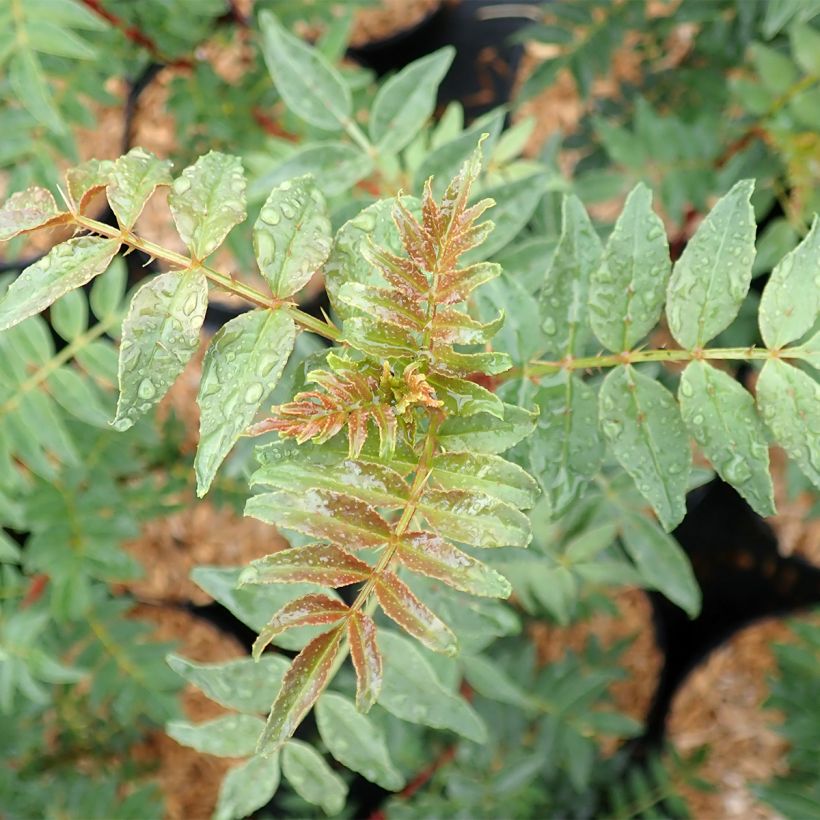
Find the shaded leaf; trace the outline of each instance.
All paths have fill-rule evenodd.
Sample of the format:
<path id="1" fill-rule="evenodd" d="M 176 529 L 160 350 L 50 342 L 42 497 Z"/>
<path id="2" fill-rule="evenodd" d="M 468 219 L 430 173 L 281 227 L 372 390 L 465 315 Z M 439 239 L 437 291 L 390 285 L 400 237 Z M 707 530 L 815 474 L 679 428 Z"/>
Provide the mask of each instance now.
<path id="1" fill-rule="evenodd" d="M 639 491 L 655 510 L 665 529 L 670 530 L 681 521 L 685 513 L 685 500 L 691 463 L 689 440 L 677 404 L 669 391 L 656 381 L 636 371 L 630 366 L 620 366 L 612 371 L 605 379 L 599 394 L 599 407 L 601 428 L 615 456 L 621 465 L 634 480 Z"/>
<path id="2" fill-rule="evenodd" d="M 282 773 L 299 796 L 309 803 L 320 806 L 327 815 L 337 814 L 343 809 L 347 794 L 347 785 L 328 765 L 322 756 L 311 746 L 299 740 L 290 740 L 284 747 L 281 754 Z"/>
<path id="3" fill-rule="evenodd" d="M 258 266 L 277 298 L 286 298 L 300 290 L 328 258 L 332 244 L 330 220 L 325 200 L 311 176 L 302 176 L 282 183 L 270 193 L 253 228 L 253 244 Z"/>
<path id="4" fill-rule="evenodd" d="M 753 210 L 750 201 L 754 185 L 753 180 L 742 180 L 720 199 L 700 225 L 675 264 L 668 288 L 666 309 L 670 330 L 678 343 L 687 349 L 703 346 L 733 321 L 748 291 L 755 252 L 754 244 L 756 229 Z"/>
<path id="5" fill-rule="evenodd" d="M 589 295 L 590 324 L 598 339 L 612 352 L 628 351 L 656 326 L 662 311 L 671 269 L 668 244 L 663 222 L 652 209 L 652 193 L 643 183 L 639 183 L 628 196 L 623 209 L 607 242 L 601 264 L 592 272 Z"/>
<path id="6" fill-rule="evenodd" d="M 68 240 L 56 246 L 46 255 L 28 267 L 13 281 L 0 301 L 0 330 L 4 330 L 45 309 L 66 293 L 85 284 L 105 270 L 119 249 L 119 240 L 92 236 L 84 236 Z"/>
<path id="7" fill-rule="evenodd" d="M 212 340 L 204 358 L 198 401 L 201 411 L 199 444 L 195 460 L 198 496 L 206 493 L 219 466 L 239 436 L 251 422 L 263 398 L 276 386 L 293 347 L 296 331 L 293 321 L 284 310 L 253 310 L 231 320 L 219 330 Z"/>
<path id="8" fill-rule="evenodd" d="M 166 733 L 180 744 L 191 747 L 203 753 L 226 757 L 245 757 L 253 754 L 260 733 L 265 725 L 261 718 L 245 714 L 231 714 L 198 724 L 180 720 L 169 722 L 166 726 Z"/>
<path id="9" fill-rule="evenodd" d="M 60 211 L 52 195 L 48 190 L 38 187 L 32 187 L 25 190 L 12 194 L 0 210 L 0 242 L 8 241 L 19 234 L 66 221 L 70 216 L 66 213 Z"/>
<path id="10" fill-rule="evenodd" d="M 216 251 L 223 242 L 232 228 L 246 218 L 245 201 L 246 182 L 241 160 L 237 157 L 211 151 L 183 170 L 173 183 L 168 198 L 168 203 L 178 232 L 194 259 L 201 261 Z"/>
<path id="11" fill-rule="evenodd" d="M 8 63 L 8 81 L 16 99 L 22 103 L 34 119 L 45 126 L 55 134 L 64 135 L 67 129 L 50 90 L 39 59 L 30 48 L 19 48 L 11 57 Z"/>
<path id="12" fill-rule="evenodd" d="M 274 637 L 292 628 L 302 626 L 323 625 L 344 619 L 348 612 L 348 606 L 338 599 L 319 594 L 309 594 L 288 602 L 281 607 L 262 630 L 253 645 L 252 652 L 254 659 L 260 658 L 261 654 Z"/>
<path id="13" fill-rule="evenodd" d="M 172 163 L 167 160 L 161 160 L 145 149 L 137 147 L 130 150 L 127 154 L 120 157 L 114 162 L 107 188 L 107 197 L 121 227 L 131 229 L 148 201 L 158 185 L 170 185 L 172 181 L 170 173 Z"/>
<path id="14" fill-rule="evenodd" d="M 278 788 L 280 780 L 280 771 L 279 756 L 271 758 L 254 757 L 239 765 L 230 768 L 221 784 L 217 803 L 214 814 L 214 820 L 233 820 L 250 816 L 257 810 L 266 805 L 274 796 Z"/>
<path id="15" fill-rule="evenodd" d="M 678 395 L 682 417 L 690 432 L 723 479 L 737 489 L 758 514 L 765 517 L 775 514 L 772 482 L 769 473 L 769 458 L 766 431 L 756 412 L 753 398 L 734 378 L 704 362 L 692 360 L 681 376 Z"/>
<path id="16" fill-rule="evenodd" d="M 357 610 L 350 613 L 347 626 L 347 634 L 351 657 L 356 674 L 357 683 L 356 690 L 356 706 L 360 712 L 366 713 L 378 699 L 383 680 L 383 668 L 382 657 L 376 639 L 376 625 L 368 615 Z"/>
<path id="17" fill-rule="evenodd" d="M 118 379 L 120 391 L 114 427 L 121 431 L 129 429 L 138 418 L 161 400 L 199 346 L 200 332 L 208 305 L 208 291 L 206 279 L 200 267 L 181 271 L 171 271 L 154 277 L 139 289 L 133 298 L 122 326 L 122 338 L 119 355 Z"/>
<path id="18" fill-rule="evenodd" d="M 239 579 L 240 585 L 252 584 L 295 583 L 307 582 L 335 588 L 367 580 L 372 572 L 371 567 L 339 547 L 332 544 L 312 544 L 306 546 L 287 549 L 253 561 L 242 572 Z"/>

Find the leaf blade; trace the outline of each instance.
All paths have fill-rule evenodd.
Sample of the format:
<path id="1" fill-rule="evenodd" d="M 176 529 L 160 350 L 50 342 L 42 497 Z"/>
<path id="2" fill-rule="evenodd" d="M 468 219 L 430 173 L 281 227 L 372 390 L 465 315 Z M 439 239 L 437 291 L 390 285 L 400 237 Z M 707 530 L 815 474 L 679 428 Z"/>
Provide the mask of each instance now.
<path id="1" fill-rule="evenodd" d="M 356 675 L 356 706 L 360 712 L 367 713 L 378 698 L 383 680 L 383 662 L 376 638 L 376 626 L 372 619 L 360 610 L 352 611 L 348 620 L 347 633 L 351 657 Z"/>

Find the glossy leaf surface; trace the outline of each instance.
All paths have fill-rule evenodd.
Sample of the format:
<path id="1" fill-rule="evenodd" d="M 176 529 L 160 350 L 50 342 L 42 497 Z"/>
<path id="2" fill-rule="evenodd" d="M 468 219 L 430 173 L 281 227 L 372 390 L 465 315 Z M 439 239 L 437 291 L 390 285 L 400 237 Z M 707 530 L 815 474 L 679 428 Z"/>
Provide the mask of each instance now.
<path id="1" fill-rule="evenodd" d="M 483 412 L 469 417 L 449 417 L 442 425 L 437 434 L 437 439 L 446 450 L 458 452 L 475 451 L 480 453 L 499 454 L 512 447 L 531 433 L 536 423 L 537 414 L 528 411 L 514 405 L 504 404 L 504 418 L 498 419 Z"/>
<path id="2" fill-rule="evenodd" d="M 356 690 L 356 706 L 360 712 L 367 713 L 377 699 L 383 682 L 383 666 L 382 657 L 376 639 L 376 625 L 367 614 L 358 610 L 351 613 L 347 625 L 347 634 L 351 657 L 356 674 L 357 683 Z"/>
<path id="3" fill-rule="evenodd" d="M 150 152 L 140 148 L 134 148 L 127 154 L 120 157 L 114 162 L 107 188 L 107 197 L 121 227 L 131 229 L 158 185 L 170 185 L 172 180 L 170 174 L 171 162 L 159 159 Z"/>

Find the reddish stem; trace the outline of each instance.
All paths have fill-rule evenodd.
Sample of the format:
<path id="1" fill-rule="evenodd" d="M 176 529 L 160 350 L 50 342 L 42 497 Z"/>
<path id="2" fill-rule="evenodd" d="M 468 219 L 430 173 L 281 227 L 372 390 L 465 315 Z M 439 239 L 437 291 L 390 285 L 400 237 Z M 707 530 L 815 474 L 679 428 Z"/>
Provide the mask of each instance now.
<path id="1" fill-rule="evenodd" d="M 34 603 L 41 598 L 49 582 L 49 576 L 45 574 L 41 573 L 35 575 L 31 578 L 28 590 L 21 603 L 21 608 L 26 608 Z"/>

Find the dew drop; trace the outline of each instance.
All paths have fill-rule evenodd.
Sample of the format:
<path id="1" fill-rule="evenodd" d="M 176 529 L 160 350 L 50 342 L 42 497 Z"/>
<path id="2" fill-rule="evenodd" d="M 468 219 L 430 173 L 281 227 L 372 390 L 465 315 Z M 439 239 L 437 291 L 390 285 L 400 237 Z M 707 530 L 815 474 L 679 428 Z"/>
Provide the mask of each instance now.
<path id="1" fill-rule="evenodd" d="M 544 321 L 543 325 L 543 329 L 546 334 L 552 336 L 556 334 L 557 330 L 556 323 L 551 317 L 547 317 Z"/>
<path id="2" fill-rule="evenodd" d="M 260 213 L 260 218 L 266 223 L 270 225 L 276 225 L 280 222 L 281 216 L 280 212 L 274 207 L 269 206 L 262 209 Z"/>
<path id="3" fill-rule="evenodd" d="M 281 207 L 281 212 L 284 217 L 289 220 L 293 219 L 295 215 L 294 208 L 288 203 L 282 203 L 280 207 Z"/>
<path id="4" fill-rule="evenodd" d="M 137 393 L 139 397 L 144 400 L 151 400 L 156 394 L 156 389 L 153 383 L 150 379 L 145 378 L 140 383 L 138 387 Z"/>
<path id="5" fill-rule="evenodd" d="M 175 193 L 181 195 L 187 192 L 191 187 L 191 182 L 186 176 L 181 176 L 175 180 L 172 187 Z"/>
<path id="6" fill-rule="evenodd" d="M 262 265 L 269 264 L 273 261 L 275 254 L 275 242 L 273 238 L 269 233 L 263 232 L 258 232 L 255 237 L 255 242 L 257 258 Z"/>
<path id="7" fill-rule="evenodd" d="M 702 414 L 696 414 L 692 419 L 692 423 L 696 426 L 700 426 L 704 423 L 704 418 Z"/>
<path id="8" fill-rule="evenodd" d="M 251 404 L 257 403 L 261 398 L 263 393 L 263 389 L 262 385 L 258 383 L 254 383 L 246 389 L 244 396 L 246 403 Z"/>
<path id="9" fill-rule="evenodd" d="M 183 306 L 183 312 L 189 316 L 193 315 L 197 308 L 199 303 L 199 300 L 196 294 L 190 294 L 187 298 Z"/>
<path id="10" fill-rule="evenodd" d="M 693 395 L 694 391 L 691 384 L 686 380 L 681 380 L 680 385 L 680 391 L 682 395 L 686 397 L 690 397 Z"/>

